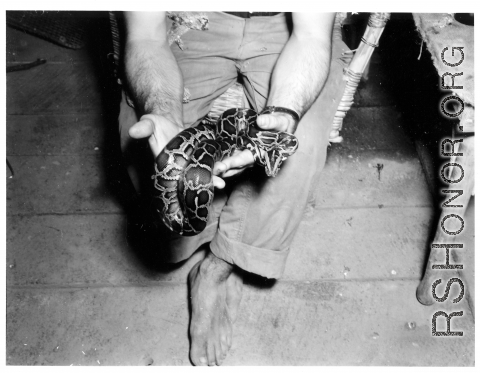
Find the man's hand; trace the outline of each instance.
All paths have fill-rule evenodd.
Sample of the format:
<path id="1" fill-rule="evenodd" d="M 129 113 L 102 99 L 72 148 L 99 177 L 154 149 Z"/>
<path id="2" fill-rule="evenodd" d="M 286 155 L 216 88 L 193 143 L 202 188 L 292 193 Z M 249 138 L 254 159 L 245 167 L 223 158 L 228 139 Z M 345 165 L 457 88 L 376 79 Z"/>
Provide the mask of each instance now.
<path id="1" fill-rule="evenodd" d="M 235 151 L 233 155 L 224 159 L 223 161 L 215 163 L 214 174 L 218 178 L 216 187 L 221 189 L 225 186 L 225 182 L 220 178 L 225 178 L 230 177 L 244 171 L 245 169 L 253 166 L 254 162 L 254 158 L 252 154 L 249 150 L 246 149 L 242 151 Z M 271 131 L 281 131 L 293 134 L 296 130 L 298 124 L 297 121 L 287 114 L 276 112 L 276 113 L 261 115 L 257 117 L 257 123 L 260 129 Z"/>
<path id="2" fill-rule="evenodd" d="M 230 177 L 242 172 L 247 168 L 252 167 L 254 163 L 254 159 L 253 155 L 250 150 L 246 149 L 241 151 L 236 149 L 232 156 L 226 158 L 219 162 L 216 162 L 214 166 L 214 178 L 218 179 L 218 185 L 214 185 L 219 189 L 223 189 L 225 185 L 223 178 Z"/>
<path id="3" fill-rule="evenodd" d="M 180 131 L 184 130 L 163 116 L 152 114 L 146 114 L 141 117 L 139 121 L 130 128 L 129 133 L 131 137 L 137 139 L 148 138 L 150 147 L 155 158 L 156 158 L 172 138 L 174 138 Z M 226 169 L 226 165 L 221 162 L 216 162 L 214 169 L 213 183 L 216 188 L 222 189 L 225 187 L 225 183 L 222 178 L 215 176 L 219 173 Z M 242 157 L 229 157 L 234 159 L 227 162 L 229 168 L 241 167 L 242 161 Z M 248 149 L 247 151 L 252 158 L 252 164 L 253 162 L 253 157 Z M 218 164 L 220 168 L 216 168 Z"/>
<path id="4" fill-rule="evenodd" d="M 139 139 L 148 137 L 150 147 L 155 158 L 157 157 L 170 140 L 176 136 L 182 129 L 177 125 L 163 116 L 152 114 L 146 114 L 141 117 L 139 122 L 138 122 L 130 128 L 129 133 L 132 138 Z"/>
<path id="5" fill-rule="evenodd" d="M 266 114 L 258 116 L 257 121 L 258 126 L 263 130 L 276 131 L 280 131 L 287 132 L 293 135 L 297 129 L 298 123 L 291 115 L 284 113 L 279 112 L 275 112 L 271 114 Z"/>
<path id="6" fill-rule="evenodd" d="M 152 114 L 146 114 L 141 117 L 139 122 L 132 126 L 129 133 L 132 138 L 140 139 L 148 137 L 150 147 L 155 158 L 157 157 L 170 140 L 176 136 L 182 129 L 174 123 L 163 116 Z M 246 149 L 241 151 L 237 150 L 233 155 L 215 163 L 213 174 L 213 182 L 215 187 L 222 190 L 225 186 L 224 178 L 230 177 L 242 172 L 247 168 L 252 167 L 254 163 L 253 153 Z M 262 130 L 277 131 L 282 131 L 294 133 L 298 124 L 290 115 L 282 113 L 274 113 L 270 114 L 260 115 L 257 120 L 257 124 Z"/>

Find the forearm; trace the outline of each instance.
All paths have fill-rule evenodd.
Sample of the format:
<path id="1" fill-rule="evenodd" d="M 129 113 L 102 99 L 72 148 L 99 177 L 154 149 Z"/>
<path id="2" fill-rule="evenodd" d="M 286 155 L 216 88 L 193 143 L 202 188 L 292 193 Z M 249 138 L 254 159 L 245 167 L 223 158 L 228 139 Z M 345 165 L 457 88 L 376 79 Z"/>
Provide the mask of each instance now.
<path id="1" fill-rule="evenodd" d="M 183 96 L 183 81 L 181 72 L 175 59 L 166 41 L 161 43 L 157 40 L 141 39 L 127 40 L 125 52 L 125 65 L 127 81 L 128 86 L 131 91 L 137 106 L 146 114 L 155 114 L 162 115 L 176 124 L 180 127 L 183 127 L 182 100 Z"/>
<path id="2" fill-rule="evenodd" d="M 331 57 L 331 32 L 320 35 L 298 35 L 294 32 L 285 46 L 278 60 L 272 75 L 271 86 L 271 90 L 267 102 L 267 106 L 279 106 L 289 108 L 294 110 L 301 116 L 308 110 L 318 96 L 322 88 L 326 81 L 328 75 Z"/>

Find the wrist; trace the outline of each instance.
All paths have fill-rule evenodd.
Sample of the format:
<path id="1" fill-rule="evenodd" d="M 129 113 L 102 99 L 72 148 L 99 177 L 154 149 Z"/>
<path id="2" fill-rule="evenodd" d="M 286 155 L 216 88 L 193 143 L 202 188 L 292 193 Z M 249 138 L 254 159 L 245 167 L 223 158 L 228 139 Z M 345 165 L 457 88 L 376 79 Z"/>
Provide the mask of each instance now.
<path id="1" fill-rule="evenodd" d="M 167 122 L 174 126 L 179 128 L 181 130 L 185 129 L 184 126 L 182 119 L 177 116 L 173 115 L 172 113 L 156 112 L 150 112 L 148 113 L 144 113 L 141 117 L 140 119 L 149 119 L 155 123 L 162 123 Z"/>
<path id="2" fill-rule="evenodd" d="M 272 106 L 268 106 L 258 115 L 266 115 L 276 117 L 280 119 L 281 117 L 281 121 L 278 121 L 276 127 L 275 125 L 275 130 L 280 131 L 287 132 L 293 134 L 296 130 L 298 126 L 299 120 L 299 116 L 297 112 L 288 108 Z"/>
<path id="3" fill-rule="evenodd" d="M 277 106 L 270 105 L 270 106 L 265 107 L 263 111 L 259 114 L 267 114 L 280 113 L 288 115 L 293 118 L 294 122 L 299 122 L 300 120 L 300 115 L 294 110 L 290 108 Z"/>

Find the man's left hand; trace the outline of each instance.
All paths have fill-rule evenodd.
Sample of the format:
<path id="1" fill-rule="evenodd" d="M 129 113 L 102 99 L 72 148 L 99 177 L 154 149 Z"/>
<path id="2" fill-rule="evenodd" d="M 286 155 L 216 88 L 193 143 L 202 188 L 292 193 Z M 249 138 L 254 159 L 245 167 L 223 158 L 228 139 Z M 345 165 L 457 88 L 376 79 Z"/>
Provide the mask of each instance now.
<path id="1" fill-rule="evenodd" d="M 266 114 L 258 116 L 257 121 L 258 126 L 263 130 L 280 131 L 286 132 L 294 134 L 299 123 L 290 115 L 285 113 L 278 112 L 270 114 Z"/>
<path id="2" fill-rule="evenodd" d="M 214 168 L 213 172 L 215 176 L 214 186 L 222 190 L 225 186 L 225 182 L 222 179 L 233 176 L 243 171 L 247 168 L 252 167 L 254 163 L 254 158 L 252 153 L 247 149 L 241 151 L 237 150 L 233 155 L 224 159 L 220 162 L 216 162 Z M 276 113 L 260 115 L 257 119 L 257 123 L 260 129 L 271 131 L 281 131 L 291 133 L 293 134 L 296 130 L 298 123 L 293 117 L 288 114 L 276 112 Z"/>

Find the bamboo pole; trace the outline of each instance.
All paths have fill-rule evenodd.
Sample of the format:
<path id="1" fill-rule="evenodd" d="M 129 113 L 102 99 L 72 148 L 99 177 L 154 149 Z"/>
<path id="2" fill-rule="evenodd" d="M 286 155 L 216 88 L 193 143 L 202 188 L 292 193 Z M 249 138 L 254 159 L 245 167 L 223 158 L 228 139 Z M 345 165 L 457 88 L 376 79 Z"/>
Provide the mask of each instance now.
<path id="1" fill-rule="evenodd" d="M 361 78 L 370 59 L 374 50 L 378 45 L 379 40 L 383 32 L 385 26 L 390 17 L 390 13 L 371 13 L 368 22 L 366 30 L 356 51 L 353 58 L 348 67 L 344 69 L 344 78 L 347 82 L 344 93 L 341 99 L 334 118 L 330 135 L 329 142 L 341 142 L 343 139 L 339 133 L 342 128 L 343 120 L 346 114 L 353 104 L 354 96 Z"/>

